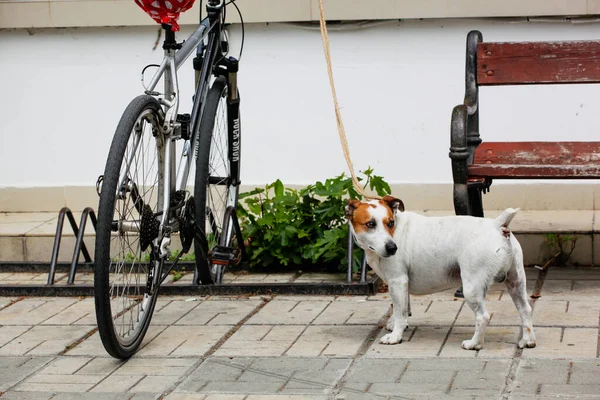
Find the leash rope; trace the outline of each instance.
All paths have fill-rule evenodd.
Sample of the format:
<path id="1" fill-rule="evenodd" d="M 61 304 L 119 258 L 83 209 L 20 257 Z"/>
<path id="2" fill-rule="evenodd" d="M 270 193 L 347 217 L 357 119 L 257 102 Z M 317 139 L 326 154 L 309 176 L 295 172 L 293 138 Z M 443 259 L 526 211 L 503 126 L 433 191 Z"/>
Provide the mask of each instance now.
<path id="1" fill-rule="evenodd" d="M 331 61 L 329 41 L 323 4 L 323 0 L 319 0 L 320 20 L 320 27 L 322 40 L 332 94 L 338 131 L 339 136 L 345 159 L 349 169 L 354 187 L 365 199 L 380 199 L 380 197 L 368 194 L 360 183 L 355 173 L 352 161 L 351 162 L 350 152 L 344 127 L 338 101 L 334 82 Z"/>

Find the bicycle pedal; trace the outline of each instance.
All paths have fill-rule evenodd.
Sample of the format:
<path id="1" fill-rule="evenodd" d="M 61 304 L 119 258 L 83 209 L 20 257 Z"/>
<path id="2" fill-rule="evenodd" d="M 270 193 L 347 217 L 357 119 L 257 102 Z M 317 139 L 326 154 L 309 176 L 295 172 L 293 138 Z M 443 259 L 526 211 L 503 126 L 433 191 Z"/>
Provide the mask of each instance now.
<path id="1" fill-rule="evenodd" d="M 212 249 L 211 256 L 212 263 L 219 265 L 224 265 L 226 266 L 237 259 L 239 250 L 235 248 L 223 246 L 216 246 Z"/>

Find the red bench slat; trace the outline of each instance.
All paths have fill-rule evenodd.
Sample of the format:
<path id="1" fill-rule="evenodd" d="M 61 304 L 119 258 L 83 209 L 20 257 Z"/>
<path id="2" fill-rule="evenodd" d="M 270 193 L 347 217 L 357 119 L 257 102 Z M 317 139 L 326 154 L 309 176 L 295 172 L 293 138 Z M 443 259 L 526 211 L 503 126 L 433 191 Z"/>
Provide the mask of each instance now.
<path id="1" fill-rule="evenodd" d="M 576 179 L 600 179 L 600 142 L 483 142 L 476 149 L 473 164 L 468 166 L 468 173 L 470 177 L 479 176 L 499 178 L 534 179 L 538 178 L 557 179 L 569 178 Z"/>
<path id="2" fill-rule="evenodd" d="M 600 41 L 565 41 L 563 42 L 537 42 L 505 43 L 483 42 L 478 44 L 477 51 L 477 85 L 501 85 L 571 83 L 600 83 Z"/>

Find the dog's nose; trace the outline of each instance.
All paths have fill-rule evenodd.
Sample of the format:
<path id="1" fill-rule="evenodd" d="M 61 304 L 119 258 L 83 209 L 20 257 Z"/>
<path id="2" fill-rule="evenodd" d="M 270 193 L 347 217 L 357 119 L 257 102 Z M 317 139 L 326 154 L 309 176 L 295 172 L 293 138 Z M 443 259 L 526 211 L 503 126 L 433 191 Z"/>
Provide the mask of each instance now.
<path id="1" fill-rule="evenodd" d="M 390 256 L 395 254 L 397 250 L 397 246 L 394 242 L 390 241 L 386 243 L 385 246 L 386 251 Z"/>

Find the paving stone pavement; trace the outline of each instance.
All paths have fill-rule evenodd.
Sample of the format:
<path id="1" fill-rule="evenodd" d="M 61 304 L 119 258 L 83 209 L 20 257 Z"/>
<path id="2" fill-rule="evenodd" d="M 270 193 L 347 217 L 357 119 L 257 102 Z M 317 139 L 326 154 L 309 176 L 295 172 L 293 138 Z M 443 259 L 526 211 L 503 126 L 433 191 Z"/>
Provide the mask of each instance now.
<path id="1" fill-rule="evenodd" d="M 378 340 L 385 332 L 383 327 L 391 310 L 389 295 L 385 293 L 369 296 L 260 296 L 160 297 L 152 323 L 139 352 L 127 361 L 112 359 L 104 350 L 96 330 L 93 298 L 0 297 L 0 399 L 47 400 L 128 399 L 204 400 L 399 399 L 490 399 L 600 398 L 600 274 L 597 270 L 553 271 L 546 278 L 541 297 L 533 302 L 537 348 L 520 350 L 516 348 L 521 328 L 518 314 L 502 285 L 495 285 L 488 293 L 487 303 L 491 318 L 484 348 L 479 351 L 464 351 L 459 344 L 473 334 L 473 313 L 462 299 L 454 298 L 452 290 L 427 296 L 411 296 L 412 315 L 400 345 L 381 345 Z M 535 271 L 528 270 L 530 291 L 535 280 Z M 276 276 L 272 279 L 285 280 L 285 276 Z"/>

